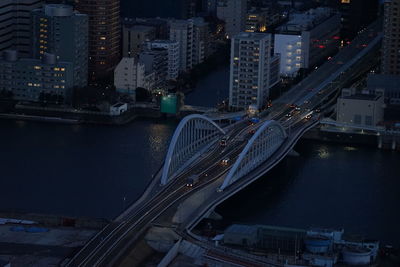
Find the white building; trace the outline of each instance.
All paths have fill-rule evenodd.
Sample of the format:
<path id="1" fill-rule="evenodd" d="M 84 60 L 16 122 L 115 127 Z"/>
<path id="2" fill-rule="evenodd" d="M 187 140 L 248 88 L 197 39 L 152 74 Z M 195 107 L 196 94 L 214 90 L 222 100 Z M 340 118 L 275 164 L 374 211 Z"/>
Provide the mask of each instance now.
<path id="1" fill-rule="evenodd" d="M 362 126 L 376 126 L 378 123 L 383 121 L 384 115 L 384 99 L 383 95 L 367 94 L 354 94 L 354 90 L 348 89 L 342 89 L 342 96 L 338 98 L 337 105 L 337 120 L 338 122 Z"/>
<path id="2" fill-rule="evenodd" d="M 42 7 L 45 1 L 43 0 L 0 0 L 0 51 L 9 49 L 18 50 L 19 55 L 23 57 L 29 57 L 31 54 L 31 18 L 30 11 Z"/>
<path id="3" fill-rule="evenodd" d="M 229 105 L 235 108 L 247 108 L 251 105 L 256 105 L 258 109 L 265 105 L 269 94 L 269 89 L 279 82 L 279 55 L 272 54 L 272 35 L 267 33 L 241 33 L 233 38 L 231 44 L 231 57 Z"/>
<path id="4" fill-rule="evenodd" d="M 183 71 L 189 70 L 195 65 L 200 63 L 204 61 L 206 54 L 208 44 L 207 40 L 209 35 L 208 27 L 208 23 L 204 22 L 204 19 L 200 18 L 194 18 L 186 20 L 174 20 L 170 21 L 170 40 L 175 41 L 179 43 L 179 50 L 180 70 Z"/>
<path id="5" fill-rule="evenodd" d="M 292 77 L 297 75 L 300 68 L 309 68 L 321 62 L 331 54 L 338 46 L 338 36 L 340 28 L 340 15 L 327 8 L 312 9 L 304 13 L 298 13 L 291 15 L 290 20 L 285 24 L 278 28 L 274 43 L 275 52 L 281 54 L 280 71 L 280 75 Z"/>
<path id="6" fill-rule="evenodd" d="M 180 70 L 185 71 L 192 68 L 192 58 L 191 47 L 193 43 L 193 20 L 175 20 L 170 22 L 170 40 L 175 41 L 179 43 L 179 50 Z"/>
<path id="7" fill-rule="evenodd" d="M 136 88 L 141 87 L 149 90 L 153 89 L 154 81 L 154 73 L 147 74 L 145 71 L 145 65 L 134 58 L 130 58 L 124 57 L 117 66 L 114 72 L 114 84 L 117 90 L 117 92 L 135 96 Z"/>
<path id="8" fill-rule="evenodd" d="M 230 38 L 235 35 L 245 30 L 246 25 L 247 7 L 247 0 L 219 0 L 217 7 L 217 17 L 225 22 L 225 29 L 226 35 Z"/>
<path id="9" fill-rule="evenodd" d="M 159 48 L 166 49 L 168 53 L 168 68 L 167 79 L 169 80 L 178 78 L 180 63 L 179 42 L 175 41 L 167 40 L 156 40 L 148 43 L 148 47 L 152 49 L 157 48 Z"/>

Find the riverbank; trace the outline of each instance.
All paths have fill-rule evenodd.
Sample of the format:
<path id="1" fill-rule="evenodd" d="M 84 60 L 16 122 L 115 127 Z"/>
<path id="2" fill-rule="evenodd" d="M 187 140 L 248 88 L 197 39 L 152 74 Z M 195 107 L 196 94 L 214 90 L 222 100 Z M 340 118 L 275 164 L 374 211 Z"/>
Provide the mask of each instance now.
<path id="1" fill-rule="evenodd" d="M 64 108 L 62 107 L 42 107 L 34 105 L 22 105 L 18 104 L 8 108 L 7 110 L 0 113 L 0 119 L 32 121 L 52 123 L 75 124 L 88 124 L 111 125 L 124 125 L 129 123 L 138 118 L 161 118 L 163 115 L 158 107 L 145 105 L 141 106 L 134 106 L 119 115 L 112 115 L 108 112 L 92 111 L 71 108 L 69 107 Z"/>

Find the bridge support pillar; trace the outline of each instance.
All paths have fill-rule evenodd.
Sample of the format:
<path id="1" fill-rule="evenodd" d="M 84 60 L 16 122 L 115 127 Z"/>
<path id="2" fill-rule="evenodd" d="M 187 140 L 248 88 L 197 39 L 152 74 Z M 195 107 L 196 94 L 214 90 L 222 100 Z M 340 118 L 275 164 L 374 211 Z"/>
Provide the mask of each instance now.
<path id="1" fill-rule="evenodd" d="M 395 137 L 393 137 L 391 147 L 392 150 L 395 150 L 396 148 L 396 141 Z"/>

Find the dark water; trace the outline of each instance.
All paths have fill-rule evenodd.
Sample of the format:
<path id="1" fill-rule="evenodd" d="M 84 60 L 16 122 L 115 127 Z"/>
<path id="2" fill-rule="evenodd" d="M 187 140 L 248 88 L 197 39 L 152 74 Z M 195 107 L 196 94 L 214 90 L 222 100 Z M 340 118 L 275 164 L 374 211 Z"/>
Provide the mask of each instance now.
<path id="1" fill-rule="evenodd" d="M 270 173 L 223 204 L 218 211 L 229 221 L 243 223 L 277 225 L 299 228 L 307 228 L 311 226 L 327 228 L 344 228 L 346 232 L 370 238 L 376 238 L 386 243 L 400 245 L 400 233 L 398 229 L 400 222 L 400 215 L 398 208 L 400 201 L 400 154 L 396 152 L 378 150 L 373 147 L 354 147 L 308 141 L 301 141 L 295 149 L 300 153 L 300 157 L 288 157 Z"/>
<path id="2" fill-rule="evenodd" d="M 176 120 L 138 120 L 123 127 L 112 127 L 85 125 L 61 125 L 26 122 L 0 121 L 0 210 L 12 210 L 69 215 L 112 218 L 120 213 L 123 208 L 136 199 L 145 188 L 152 175 L 160 166 L 166 153 L 168 142 L 177 124 Z M 225 218 L 235 222 L 303 227 L 314 226 L 343 228 L 348 232 L 361 234 L 400 246 L 400 216 L 398 211 L 400 202 L 400 154 L 395 152 L 378 150 L 373 147 L 354 147 L 303 141 L 295 148 L 301 156 L 288 158 L 266 176 L 227 202 L 218 210 Z M 214 106 L 221 96 L 227 96 L 227 70 L 222 69 L 218 75 L 212 74 L 198 84 L 198 88 L 185 99 L 189 104 Z M 215 95 L 220 89 L 220 96 Z"/>
<path id="3" fill-rule="evenodd" d="M 152 174 L 159 168 L 167 149 L 167 143 L 176 125 L 176 121 L 136 121 L 126 126 L 118 127 L 89 126 L 85 125 L 66 125 L 0 120 L 0 186 L 1 190 L 0 199 L 0 210 L 7 210 L 24 211 L 81 216 L 102 217 L 111 218 L 119 214 L 126 205 L 137 198 L 144 189 Z"/>

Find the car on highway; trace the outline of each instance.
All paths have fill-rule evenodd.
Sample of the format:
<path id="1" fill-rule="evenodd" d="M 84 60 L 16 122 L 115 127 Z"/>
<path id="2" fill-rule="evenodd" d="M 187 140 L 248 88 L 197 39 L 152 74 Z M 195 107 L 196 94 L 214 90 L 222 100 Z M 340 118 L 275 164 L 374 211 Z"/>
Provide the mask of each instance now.
<path id="1" fill-rule="evenodd" d="M 193 175 L 192 175 L 187 178 L 186 186 L 189 187 L 193 187 L 199 180 L 199 175 L 195 175 L 197 174 Z"/>
<path id="2" fill-rule="evenodd" d="M 222 138 L 220 141 L 220 146 L 225 147 L 227 145 L 227 141 L 226 138 Z"/>
<path id="3" fill-rule="evenodd" d="M 295 109 L 296 111 L 300 111 L 302 109 L 298 106 L 296 106 Z"/>
<path id="4" fill-rule="evenodd" d="M 305 100 L 304 103 L 305 104 L 309 104 L 311 102 L 309 100 Z"/>
<path id="5" fill-rule="evenodd" d="M 312 114 L 308 114 L 305 118 L 307 120 L 311 119 L 312 118 Z"/>
<path id="6" fill-rule="evenodd" d="M 285 117 L 290 118 L 292 116 L 291 113 L 287 113 L 285 116 Z"/>
<path id="7" fill-rule="evenodd" d="M 230 160 L 230 158 L 225 158 L 221 160 L 221 165 L 226 166 L 229 164 Z"/>

